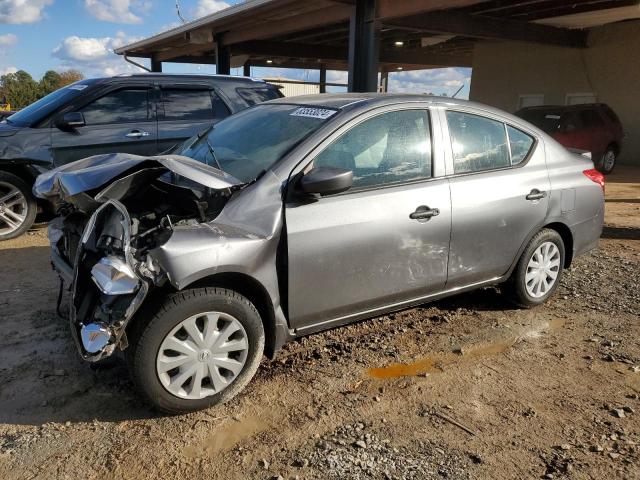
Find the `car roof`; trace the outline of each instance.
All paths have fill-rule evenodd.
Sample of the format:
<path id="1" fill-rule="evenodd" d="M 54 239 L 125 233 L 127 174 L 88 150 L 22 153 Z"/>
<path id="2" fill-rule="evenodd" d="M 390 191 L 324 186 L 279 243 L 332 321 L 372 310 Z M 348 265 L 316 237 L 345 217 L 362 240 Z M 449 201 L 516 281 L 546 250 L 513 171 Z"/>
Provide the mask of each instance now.
<path id="1" fill-rule="evenodd" d="M 505 111 L 481 103 L 448 97 L 425 94 L 365 93 L 340 93 L 336 94 L 321 94 L 285 97 L 268 101 L 266 104 L 289 104 L 341 110 L 364 110 L 387 105 L 418 102 L 455 108 L 457 106 L 461 107 L 468 106 L 488 113 L 507 118 L 517 123 L 521 122 L 522 120 Z"/>
<path id="2" fill-rule="evenodd" d="M 241 83 L 252 85 L 270 85 L 277 88 L 261 79 L 250 77 L 226 75 L 208 74 L 180 74 L 172 73 L 148 72 L 146 73 L 122 74 L 110 77 L 93 78 L 92 80 L 99 82 L 105 82 L 120 79 L 142 79 L 161 80 L 165 79 L 176 80 L 214 80 L 218 82 Z"/>

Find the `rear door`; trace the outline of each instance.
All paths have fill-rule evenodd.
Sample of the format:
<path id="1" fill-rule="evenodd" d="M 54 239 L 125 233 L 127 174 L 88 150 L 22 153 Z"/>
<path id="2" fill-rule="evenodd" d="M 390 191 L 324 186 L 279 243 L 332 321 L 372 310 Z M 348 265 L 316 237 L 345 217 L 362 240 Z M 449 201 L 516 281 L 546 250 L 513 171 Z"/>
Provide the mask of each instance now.
<path id="1" fill-rule="evenodd" d="M 444 111 L 444 121 L 451 147 L 449 166 L 452 208 L 452 228 L 448 272 L 447 289 L 469 285 L 497 278 L 507 273 L 525 240 L 542 225 L 547 214 L 550 184 L 545 161 L 544 145 L 533 134 L 521 128 L 504 123 L 501 119 L 470 109 Z"/>
<path id="2" fill-rule="evenodd" d="M 160 84 L 160 96 L 161 100 L 159 110 L 158 133 L 158 152 L 162 153 L 230 115 L 230 110 L 214 89 L 208 84 Z"/>
<path id="3" fill-rule="evenodd" d="M 340 323 L 355 314 L 422 297 L 441 290 L 445 286 L 450 230 L 450 199 L 448 182 L 434 166 L 443 161 L 439 149 L 432 146 L 438 135 L 431 135 L 433 117 L 426 107 L 373 114 L 344 127 L 318 147 L 306 169 L 321 166 L 348 169 L 354 171 L 354 183 L 351 189 L 341 194 L 324 196 L 316 201 L 299 203 L 288 200 L 285 208 L 288 247 L 289 313 L 292 324 L 302 330 L 321 324 Z M 440 213 L 430 218 L 412 218 L 412 213 L 431 209 Z"/>
<path id="4" fill-rule="evenodd" d="M 82 112 L 86 126 L 76 128 L 73 132 L 63 131 L 52 125 L 52 155 L 56 166 L 97 154 L 110 153 L 128 153 L 140 155 L 155 155 L 157 151 L 157 125 L 155 109 L 154 94 L 150 84 L 137 83 L 129 85 L 113 86 L 100 92 L 83 104 L 70 106 L 71 110 Z"/>

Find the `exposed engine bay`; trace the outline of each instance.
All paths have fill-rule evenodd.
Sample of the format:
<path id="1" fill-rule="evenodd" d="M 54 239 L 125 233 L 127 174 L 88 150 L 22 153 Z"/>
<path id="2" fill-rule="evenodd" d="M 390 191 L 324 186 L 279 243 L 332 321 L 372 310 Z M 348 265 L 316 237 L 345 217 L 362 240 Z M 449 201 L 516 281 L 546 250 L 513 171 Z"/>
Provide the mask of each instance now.
<path id="1" fill-rule="evenodd" d="M 49 199 L 56 207 L 57 217 L 49 224 L 49 234 L 52 250 L 52 262 L 63 283 L 72 293 L 69 318 L 77 345 L 83 357 L 89 361 L 96 361 L 113 353 L 116 347 L 123 349 L 127 346 L 125 328 L 151 289 L 167 283 L 168 275 L 150 253 L 168 242 L 176 228 L 196 226 L 215 219 L 229 199 L 243 186 L 239 181 L 221 171 L 184 157 L 154 157 L 150 159 L 128 155 L 115 154 L 91 157 L 47 173 L 38 178 L 34 191 L 39 197 Z"/>

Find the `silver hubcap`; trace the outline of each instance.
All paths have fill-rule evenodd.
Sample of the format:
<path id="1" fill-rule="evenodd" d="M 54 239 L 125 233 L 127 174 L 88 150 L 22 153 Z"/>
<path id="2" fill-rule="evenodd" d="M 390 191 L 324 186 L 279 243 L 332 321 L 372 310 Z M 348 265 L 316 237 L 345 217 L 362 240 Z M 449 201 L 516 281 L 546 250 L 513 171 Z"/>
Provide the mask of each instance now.
<path id="1" fill-rule="evenodd" d="M 248 341 L 246 331 L 240 322 L 230 315 L 220 312 L 206 312 L 190 317 L 179 324 L 165 337 L 159 349 L 156 364 L 157 373 L 161 383 L 166 390 L 177 397 L 188 399 L 201 399 L 220 392 L 229 386 L 243 370 L 248 354 Z"/>
<path id="2" fill-rule="evenodd" d="M 557 279 L 560 269 L 560 252 L 557 246 L 552 242 L 544 242 L 535 250 L 527 266 L 527 271 L 525 277 L 526 291 L 532 297 L 539 298 L 545 295 L 551 290 Z"/>
<path id="3" fill-rule="evenodd" d="M 615 153 L 610 150 L 605 153 L 604 160 L 604 169 L 608 171 L 612 169 L 614 165 L 615 161 Z"/>
<path id="4" fill-rule="evenodd" d="M 10 183 L 4 182 L 0 182 L 0 236 L 11 234 L 20 228 L 25 222 L 27 215 L 28 205 L 27 200 L 20 190 Z"/>

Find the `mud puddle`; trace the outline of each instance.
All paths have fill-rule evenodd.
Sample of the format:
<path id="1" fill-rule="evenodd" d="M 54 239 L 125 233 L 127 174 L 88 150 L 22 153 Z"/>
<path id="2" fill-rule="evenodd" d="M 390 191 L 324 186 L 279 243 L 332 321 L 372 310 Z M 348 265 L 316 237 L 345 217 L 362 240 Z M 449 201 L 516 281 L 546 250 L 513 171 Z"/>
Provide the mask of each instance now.
<path id="1" fill-rule="evenodd" d="M 478 363 L 480 358 L 503 353 L 521 340 L 541 337 L 545 333 L 549 333 L 564 327 L 566 320 L 558 318 L 541 322 L 517 330 L 512 335 L 489 342 L 481 342 L 460 346 L 450 352 L 437 353 L 407 364 L 392 364 L 384 367 L 370 368 L 367 372 L 370 377 L 380 379 L 408 376 L 415 376 L 442 372 L 447 367 L 472 364 Z"/>

